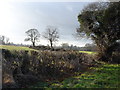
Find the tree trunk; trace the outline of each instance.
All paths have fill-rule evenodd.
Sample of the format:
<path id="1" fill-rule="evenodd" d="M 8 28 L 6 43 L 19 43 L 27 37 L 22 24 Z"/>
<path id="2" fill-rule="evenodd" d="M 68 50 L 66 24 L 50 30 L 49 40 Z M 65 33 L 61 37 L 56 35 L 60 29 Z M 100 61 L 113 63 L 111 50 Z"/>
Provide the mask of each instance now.
<path id="1" fill-rule="evenodd" d="M 33 46 L 34 48 L 35 46 L 35 42 L 32 42 Z"/>
<path id="2" fill-rule="evenodd" d="M 112 52 L 113 54 L 115 47 L 116 49 L 117 44 L 112 44 L 112 45 L 104 47 L 104 48 L 100 53 L 99 51 L 100 57 L 100 59 L 104 61 L 111 62 L 113 61 L 114 62 L 112 58 Z"/>
<path id="3" fill-rule="evenodd" d="M 53 49 L 53 45 L 52 41 L 50 41 L 51 51 Z"/>

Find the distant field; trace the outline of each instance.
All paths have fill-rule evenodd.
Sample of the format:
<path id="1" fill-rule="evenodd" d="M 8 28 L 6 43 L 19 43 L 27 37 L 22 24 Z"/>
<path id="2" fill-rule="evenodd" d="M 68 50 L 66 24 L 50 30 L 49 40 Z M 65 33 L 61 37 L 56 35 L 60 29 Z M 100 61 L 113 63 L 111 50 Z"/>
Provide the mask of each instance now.
<path id="1" fill-rule="evenodd" d="M 29 48 L 30 47 L 18 46 L 6 45 L 0 45 L 0 49 L 4 49 L 13 50 L 17 50 L 18 51 L 23 50 L 32 51 L 30 50 L 34 51 L 38 51 L 37 50 Z"/>
<path id="2" fill-rule="evenodd" d="M 0 45 L 0 49 L 15 50 L 20 51 L 18 50 L 23 50 L 32 51 L 30 50 L 35 51 L 39 51 L 28 47 L 23 46 L 19 46 L 7 45 Z M 78 51 L 81 53 L 94 54 L 96 54 L 96 52 L 88 51 Z"/>
<path id="3" fill-rule="evenodd" d="M 93 54 L 96 54 L 96 52 L 88 51 L 78 51 L 81 53 Z"/>

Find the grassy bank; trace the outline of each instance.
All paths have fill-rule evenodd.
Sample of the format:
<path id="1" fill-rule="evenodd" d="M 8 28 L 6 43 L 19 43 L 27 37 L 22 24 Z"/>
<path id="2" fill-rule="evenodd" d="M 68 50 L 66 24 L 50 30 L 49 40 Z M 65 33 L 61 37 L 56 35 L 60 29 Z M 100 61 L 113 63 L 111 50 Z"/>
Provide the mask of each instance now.
<path id="1" fill-rule="evenodd" d="M 95 54 L 96 52 L 83 51 L 79 51 L 82 53 L 76 52 L 57 52 L 59 51 L 53 52 L 44 51 L 40 52 L 33 52 L 37 50 L 33 49 L 32 49 L 28 47 L 14 46 L 0 45 L 0 48 L 9 50 L 7 51 L 2 50 L 5 56 L 3 56 L 8 58 L 3 59 L 5 63 L 5 70 L 7 65 L 8 68 L 12 67 L 10 66 L 14 66 L 18 65 L 13 62 L 18 59 L 22 60 L 27 61 L 27 65 L 25 62 L 22 64 L 26 64 L 26 68 L 25 66 L 23 70 L 26 69 L 26 70 L 29 69 L 32 73 L 36 73 L 37 75 L 41 75 L 42 79 L 44 75 L 44 77 L 45 79 L 38 83 L 32 86 L 28 86 L 28 87 L 37 88 L 118 88 L 120 84 L 120 71 L 119 73 L 120 68 L 120 64 L 111 64 L 99 62 L 101 64 L 97 67 L 92 67 L 88 70 L 84 72 L 80 71 L 79 66 L 81 69 L 81 63 L 85 61 L 85 59 L 87 63 L 91 58 L 90 58 L 91 54 Z M 11 50 L 18 50 L 16 52 L 12 51 L 12 53 L 11 54 Z M 30 51 L 29 53 L 27 52 L 25 52 L 25 50 Z M 24 50 L 24 52 L 19 51 L 21 50 Z M 9 61 L 10 59 L 10 63 L 5 61 Z M 17 61 L 15 62 L 19 63 L 21 62 Z M 78 74 L 73 74 L 73 73 L 77 73 Z M 88 53 L 88 54 L 84 54 L 84 53 Z M 90 55 L 88 55 L 89 53 Z M 37 65 L 36 63 L 37 61 Z M 23 81 L 25 81 L 24 79 Z"/>
<path id="2" fill-rule="evenodd" d="M 79 53 L 78 51 L 47 51 L 41 50 L 40 52 L 32 51 L 27 51 L 23 50 L 21 51 L 17 50 L 16 52 L 15 48 L 11 50 L 8 49 L 2 50 L 3 64 L 3 68 L 2 68 L 4 72 L 3 75 L 4 87 L 10 87 L 6 84 L 11 83 L 12 83 L 13 80 L 15 80 L 15 85 L 19 87 L 28 87 L 34 84 L 36 84 L 36 82 L 40 82 L 41 87 L 43 87 L 43 85 L 47 85 L 43 83 L 44 82 L 48 82 L 52 83 L 52 82 L 57 80 L 58 81 L 62 81 L 66 78 L 73 76 L 75 76 L 77 71 L 78 72 L 81 71 L 81 72 L 86 71 L 86 70 L 88 67 L 88 65 L 91 65 L 93 60 L 91 56 L 87 54 L 83 53 Z M 21 71 L 24 75 L 20 76 L 21 75 Z M 13 75 L 14 79 L 12 78 L 11 78 Z M 17 47 L 16 49 L 18 49 Z M 9 77 L 10 75 L 11 77 Z M 9 78 L 9 82 L 8 80 Z M 41 82 L 42 80 L 42 83 Z"/>
<path id="3" fill-rule="evenodd" d="M 100 67 L 96 67 L 98 68 L 94 67 L 89 69 L 93 71 L 87 72 L 86 72 L 82 74 L 79 76 L 73 77 L 65 80 L 59 84 L 54 83 L 53 85 L 52 83 L 52 87 L 56 87 L 71 88 L 118 88 L 120 84 L 120 75 L 119 77 L 120 73 L 118 70 L 120 70 L 120 65 L 116 64 L 105 64 Z"/>
<path id="4" fill-rule="evenodd" d="M 50 83 L 52 82 L 46 83 L 39 83 L 32 87 L 37 88 L 43 87 L 58 88 L 120 88 L 120 83 L 119 79 L 120 81 L 120 75 L 119 77 L 120 73 L 119 71 L 120 69 L 120 65 L 118 64 L 103 64 L 99 67 L 94 67 L 90 68 L 90 70 L 78 76 L 71 77 L 66 79 L 61 82 L 54 82 Z"/>

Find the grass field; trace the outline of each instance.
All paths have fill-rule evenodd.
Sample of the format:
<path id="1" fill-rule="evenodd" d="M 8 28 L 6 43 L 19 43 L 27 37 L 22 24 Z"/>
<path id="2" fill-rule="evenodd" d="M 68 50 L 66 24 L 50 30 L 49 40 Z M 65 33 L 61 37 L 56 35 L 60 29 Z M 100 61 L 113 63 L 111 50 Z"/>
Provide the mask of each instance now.
<path id="1" fill-rule="evenodd" d="M 59 87 L 66 88 L 64 87 L 71 88 L 116 88 L 120 87 L 119 84 L 120 86 L 120 72 L 117 70 L 120 70 L 120 65 L 116 64 L 105 64 L 102 66 L 97 68 L 93 67 L 95 68 L 91 68 L 92 72 L 88 72 L 84 73 L 79 76 L 74 77 L 64 80 L 62 83 L 58 84 L 52 84 L 52 87 Z"/>
<path id="2" fill-rule="evenodd" d="M 6 45 L 0 45 L 0 49 L 15 50 L 20 51 L 20 50 L 24 50 L 31 51 L 32 50 L 33 51 L 37 51 L 37 50 L 29 48 L 30 47 L 18 46 Z"/>
<path id="3" fill-rule="evenodd" d="M 93 71 L 89 72 L 86 72 L 82 74 L 79 76 L 72 77 L 68 78 L 61 82 L 55 82 L 51 84 L 49 81 L 49 83 L 45 83 L 41 82 L 37 84 L 34 86 L 32 87 L 36 88 L 45 87 L 49 86 L 51 88 L 120 88 L 120 80 L 119 82 L 120 78 L 120 72 L 118 70 L 120 69 L 120 65 L 116 64 L 106 64 L 100 67 L 95 68 L 95 67 L 90 69 Z M 49 85 L 50 83 L 50 86 Z"/>
<path id="4" fill-rule="evenodd" d="M 46 83 L 42 83 L 42 82 L 37 84 L 34 86 L 33 86 L 34 88 L 47 87 L 49 86 L 51 88 L 120 88 L 120 75 L 119 77 L 120 73 L 119 71 L 120 69 L 120 65 L 118 64 L 104 64 L 99 67 L 94 67 L 90 68 L 90 71 L 84 73 L 78 76 L 71 77 L 66 79 L 61 82 Z"/>

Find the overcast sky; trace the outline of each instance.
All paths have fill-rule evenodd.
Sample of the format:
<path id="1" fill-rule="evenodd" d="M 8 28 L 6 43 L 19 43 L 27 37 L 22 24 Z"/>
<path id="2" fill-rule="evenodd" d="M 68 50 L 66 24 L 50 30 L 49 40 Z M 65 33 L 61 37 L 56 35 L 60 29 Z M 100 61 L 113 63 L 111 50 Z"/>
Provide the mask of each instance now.
<path id="1" fill-rule="evenodd" d="M 56 45 L 59 45 L 63 43 L 67 43 L 79 46 L 84 46 L 86 42 L 87 43 L 91 43 L 91 41 L 86 39 L 75 39 L 74 35 L 76 31 L 76 28 L 79 27 L 79 24 L 77 20 L 77 17 L 80 12 L 89 2 L 8 2 L 0 3 L 0 35 L 4 35 L 10 38 L 10 42 L 28 44 L 32 44 L 29 42 L 25 42 L 24 40 L 26 37 L 25 31 L 30 30 L 28 29 L 37 28 L 41 35 L 42 33 L 43 33 L 48 25 L 54 26 L 58 28 L 60 36 L 59 42 L 56 43 Z M 47 40 L 46 40 L 41 36 L 40 41 L 38 44 L 46 45 L 49 44 Z"/>

